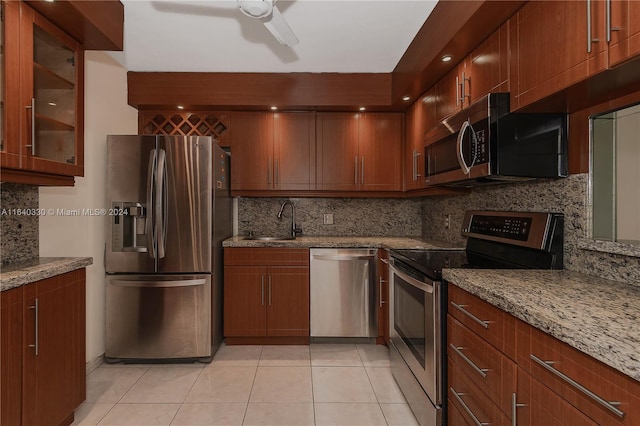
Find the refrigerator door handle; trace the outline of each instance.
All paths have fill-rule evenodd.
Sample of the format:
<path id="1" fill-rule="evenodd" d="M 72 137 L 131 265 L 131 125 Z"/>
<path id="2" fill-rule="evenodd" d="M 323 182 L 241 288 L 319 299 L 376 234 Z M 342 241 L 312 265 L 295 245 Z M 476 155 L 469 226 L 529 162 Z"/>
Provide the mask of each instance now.
<path id="1" fill-rule="evenodd" d="M 154 209 L 156 213 L 157 221 L 156 220 L 157 254 L 158 258 L 165 258 L 167 219 L 168 200 L 167 177 L 166 151 L 162 149 L 159 149 L 158 156 L 158 163 L 156 171 L 157 175 L 156 180 L 156 197 Z"/>
<path id="2" fill-rule="evenodd" d="M 110 282 L 114 285 L 122 287 L 149 288 L 176 287 L 198 286 L 206 284 L 207 280 L 203 278 L 201 279 L 175 280 L 159 281 L 126 280 L 125 279 L 119 280 L 111 280 Z"/>
<path id="3" fill-rule="evenodd" d="M 148 240 L 148 253 L 151 258 L 156 258 L 156 237 L 155 214 L 154 203 L 155 201 L 154 196 L 156 180 L 155 182 L 156 168 L 156 149 L 151 149 L 149 157 L 149 161 L 147 177 L 147 210 L 146 233 L 149 239 Z"/>

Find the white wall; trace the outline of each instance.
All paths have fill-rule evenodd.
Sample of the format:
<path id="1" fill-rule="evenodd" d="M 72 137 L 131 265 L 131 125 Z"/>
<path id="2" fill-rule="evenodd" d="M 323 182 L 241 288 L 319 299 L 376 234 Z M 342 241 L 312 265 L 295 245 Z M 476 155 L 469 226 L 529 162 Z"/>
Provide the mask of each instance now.
<path id="1" fill-rule="evenodd" d="M 87 51 L 85 55 L 85 126 L 84 130 L 85 176 L 76 178 L 76 185 L 72 188 L 40 188 L 40 209 L 83 209 L 108 208 L 105 191 L 106 171 L 106 134 L 137 134 L 137 111 L 127 104 L 126 70 L 105 52 Z M 40 256 L 93 256 L 93 265 L 87 269 L 87 346 L 86 351 L 87 361 L 93 361 L 104 353 L 105 291 L 104 266 L 103 258 L 108 218 L 97 216 L 45 216 L 40 218 Z"/>

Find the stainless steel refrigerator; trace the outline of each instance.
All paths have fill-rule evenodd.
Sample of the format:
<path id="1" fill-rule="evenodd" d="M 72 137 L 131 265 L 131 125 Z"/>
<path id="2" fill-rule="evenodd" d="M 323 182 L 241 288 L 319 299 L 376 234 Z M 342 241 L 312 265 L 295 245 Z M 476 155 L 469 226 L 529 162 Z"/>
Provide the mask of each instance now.
<path id="1" fill-rule="evenodd" d="M 210 137 L 182 136 L 138 136 L 107 136 L 107 193 L 110 211 L 105 260 L 107 278 L 106 301 L 106 343 L 105 356 L 108 361 L 164 361 L 194 359 L 209 360 L 222 342 L 222 240 L 232 235 L 232 203 L 229 187 L 229 155 L 214 143 Z"/>

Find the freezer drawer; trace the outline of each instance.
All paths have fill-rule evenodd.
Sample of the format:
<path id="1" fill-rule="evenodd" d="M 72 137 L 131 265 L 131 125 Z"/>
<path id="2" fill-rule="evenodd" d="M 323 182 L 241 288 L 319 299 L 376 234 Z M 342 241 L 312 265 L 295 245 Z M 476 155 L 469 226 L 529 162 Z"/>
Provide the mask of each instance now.
<path id="1" fill-rule="evenodd" d="M 376 249 L 310 249 L 310 336 L 315 337 L 377 337 L 377 312 L 375 300 L 376 270 Z"/>
<path id="2" fill-rule="evenodd" d="M 198 275 L 107 275 L 106 345 L 105 356 L 108 361 L 127 360 L 162 360 L 211 357 L 212 353 L 211 308 L 211 275 L 202 274 Z"/>

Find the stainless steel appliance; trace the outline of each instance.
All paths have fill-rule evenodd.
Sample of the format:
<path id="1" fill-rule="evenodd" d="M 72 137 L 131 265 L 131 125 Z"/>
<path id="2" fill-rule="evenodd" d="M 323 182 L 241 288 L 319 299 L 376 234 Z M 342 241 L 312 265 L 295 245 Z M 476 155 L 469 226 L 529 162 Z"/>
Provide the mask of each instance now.
<path id="1" fill-rule="evenodd" d="M 447 285 L 442 280 L 441 269 L 467 267 L 478 268 L 553 269 L 561 269 L 563 260 L 563 215 L 555 213 L 523 212 L 467 211 L 461 233 L 468 238 L 465 251 L 392 250 L 390 254 L 390 352 L 392 372 L 420 424 L 425 425 L 443 425 L 447 423 L 446 398 L 446 333 Z"/>
<path id="2" fill-rule="evenodd" d="M 375 300 L 376 270 L 376 263 L 377 249 L 334 249 L 316 248 L 310 250 L 310 337 L 335 337 L 368 338 L 377 336 L 377 312 Z"/>
<path id="3" fill-rule="evenodd" d="M 567 143 L 567 114 L 509 113 L 509 93 L 495 93 L 487 96 L 455 115 L 444 120 L 425 135 L 425 179 L 428 184 L 455 186 L 472 186 L 481 184 L 538 178 L 553 178 L 566 177 L 568 173 Z"/>
<path id="4" fill-rule="evenodd" d="M 222 241 L 232 234 L 232 207 L 229 189 L 229 156 L 208 137 L 152 136 L 107 136 L 107 195 L 113 216 L 109 216 L 110 225 L 105 254 L 105 267 L 107 275 L 106 305 L 106 341 L 105 358 L 109 361 L 210 359 L 222 341 Z"/>

